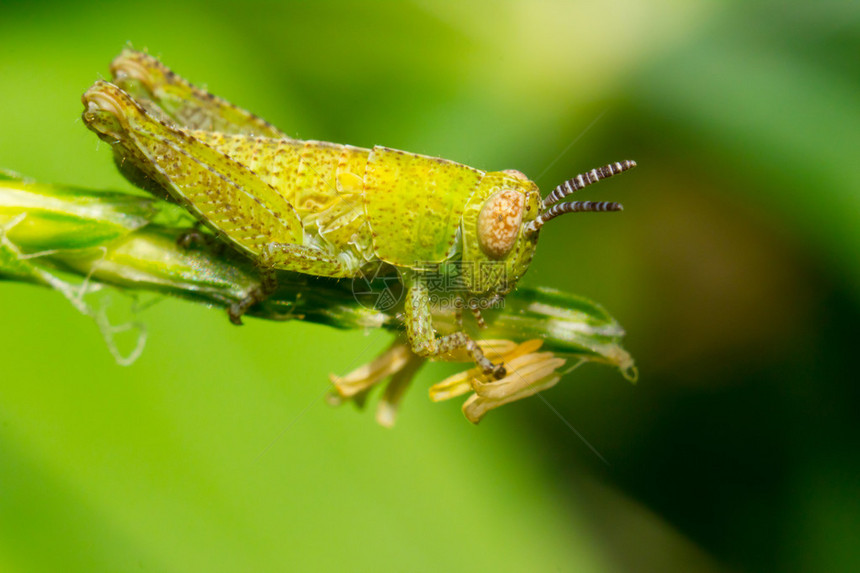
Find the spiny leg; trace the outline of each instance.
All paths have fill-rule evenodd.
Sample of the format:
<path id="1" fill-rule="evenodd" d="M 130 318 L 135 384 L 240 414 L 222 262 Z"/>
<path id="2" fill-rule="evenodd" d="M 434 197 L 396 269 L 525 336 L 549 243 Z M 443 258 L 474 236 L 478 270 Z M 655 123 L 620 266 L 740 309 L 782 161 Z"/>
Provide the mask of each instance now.
<path id="1" fill-rule="evenodd" d="M 319 249 L 303 244 L 305 239 L 302 222 L 294 207 L 277 191 L 248 168 L 194 137 L 186 131 L 169 126 L 152 117 L 124 91 L 111 84 L 98 81 L 83 95 L 86 108 L 83 117 L 88 127 L 110 142 L 125 160 L 159 183 L 173 199 L 219 236 L 261 266 L 338 278 L 352 276 L 358 264 L 350 264 Z"/>
<path id="2" fill-rule="evenodd" d="M 419 275 L 413 275 L 406 278 L 408 287 L 408 293 L 404 311 L 407 336 L 413 351 L 421 357 L 436 357 L 464 347 L 469 353 L 476 364 L 481 367 L 485 374 L 492 375 L 497 379 L 503 378 L 506 374 L 506 370 L 502 364 L 496 365 L 486 358 L 478 345 L 469 335 L 462 331 L 443 336 L 437 337 L 432 321 L 429 291 L 428 287 Z"/>
<path id="3" fill-rule="evenodd" d="M 286 135 L 264 120 L 192 84 L 176 74 L 152 55 L 126 48 L 111 64 L 110 68 L 114 83 L 129 93 L 152 113 L 165 116 L 182 127 L 232 134 L 244 134 L 257 136 L 289 139 Z"/>
<path id="4" fill-rule="evenodd" d="M 485 321 L 479 308 L 476 303 L 473 302 L 469 304 L 469 308 L 473 315 L 480 329 L 486 329 L 487 325 Z"/>
<path id="5" fill-rule="evenodd" d="M 445 354 L 453 351 L 459 348 L 465 348 L 469 353 L 475 363 L 480 366 L 484 374 L 492 374 L 494 378 L 499 379 L 504 378 L 506 374 L 506 368 L 501 364 L 495 364 L 484 356 L 483 352 L 475 341 L 469 335 L 462 331 L 436 338 L 437 354 Z"/>
<path id="6" fill-rule="evenodd" d="M 114 150 L 124 161 L 161 185 L 173 200 L 184 207 L 201 222 L 252 259 L 259 260 L 263 249 L 271 242 L 302 244 L 304 239 L 301 220 L 294 208 L 287 200 L 246 166 L 230 158 L 181 130 L 158 121 L 126 93 L 114 85 L 99 80 L 83 96 L 85 107 L 83 121 L 103 139 L 110 142 Z"/>
<path id="7" fill-rule="evenodd" d="M 463 330 L 463 309 L 465 308 L 466 304 L 461 296 L 457 296 L 454 300 L 454 316 L 455 324 L 459 330 Z M 480 329 L 486 329 L 487 325 L 484 319 L 481 311 L 476 302 L 470 300 L 468 307 Z"/>
<path id="8" fill-rule="evenodd" d="M 350 260 L 340 259 L 314 247 L 303 245 L 305 239 L 301 220 L 292 205 L 273 188 L 258 178 L 254 172 L 183 131 L 172 127 L 153 118 L 123 90 L 105 82 L 97 82 L 84 95 L 84 121 L 128 161 L 161 185 L 177 203 L 181 204 L 222 239 L 265 269 L 279 269 L 338 278 L 352 276 L 357 269 L 358 263 Z M 274 287 L 270 282 L 251 292 L 231 310 L 231 321 L 239 322 L 242 313 L 256 303 L 265 299 Z"/>

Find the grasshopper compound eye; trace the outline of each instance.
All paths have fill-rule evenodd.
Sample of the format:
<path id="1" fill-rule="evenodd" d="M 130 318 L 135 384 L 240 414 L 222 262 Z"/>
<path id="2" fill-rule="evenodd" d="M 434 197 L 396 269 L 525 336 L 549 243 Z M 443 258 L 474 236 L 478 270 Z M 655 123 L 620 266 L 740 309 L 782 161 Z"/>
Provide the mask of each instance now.
<path id="1" fill-rule="evenodd" d="M 487 199 L 479 214 L 477 222 L 477 233 L 480 246 L 483 252 L 492 259 L 500 259 L 506 256 L 514 246 L 522 223 L 525 198 L 521 192 L 511 189 L 497 191 Z"/>

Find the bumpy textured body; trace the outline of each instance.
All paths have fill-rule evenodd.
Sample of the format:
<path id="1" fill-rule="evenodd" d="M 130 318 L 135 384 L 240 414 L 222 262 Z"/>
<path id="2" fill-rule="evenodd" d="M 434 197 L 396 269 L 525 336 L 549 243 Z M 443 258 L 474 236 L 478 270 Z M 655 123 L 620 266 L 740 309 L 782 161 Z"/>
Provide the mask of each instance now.
<path id="1" fill-rule="evenodd" d="M 380 262 L 416 270 L 451 260 L 463 251 L 463 236 L 477 233 L 476 229 L 463 229 L 463 216 L 476 193 L 483 203 L 489 193 L 504 188 L 523 188 L 538 197 L 535 186 L 521 176 L 508 173 L 488 173 L 450 161 L 378 146 L 368 149 L 323 142 L 182 129 L 157 119 L 120 87 L 99 81 L 86 96 L 112 114 L 108 120 L 119 124 L 109 133 L 121 160 L 166 191 L 166 196 L 184 205 L 207 225 L 250 256 L 266 259 L 272 266 L 333 277 L 351 277 L 369 264 Z M 271 244 L 302 246 L 319 252 L 306 254 L 296 265 L 288 264 L 271 249 Z"/>
<path id="2" fill-rule="evenodd" d="M 369 149 L 323 142 L 288 139 L 256 138 L 207 132 L 191 132 L 192 136 L 245 165 L 294 207 L 303 224 L 306 240 L 329 252 L 346 254 L 352 270 L 377 260 L 401 267 L 413 268 L 449 260 L 460 247 L 460 225 L 465 207 L 485 176 L 484 172 L 446 160 L 408 153 L 379 146 Z"/>
<path id="3" fill-rule="evenodd" d="M 542 224 L 565 212 L 621 209 L 616 203 L 563 202 L 546 209 L 536 185 L 517 171 L 485 172 L 447 160 L 377 146 L 371 149 L 322 142 L 294 140 L 263 120 L 187 83 L 149 55 L 127 50 L 112 63 L 113 83 L 98 81 L 83 95 L 85 124 L 111 145 L 117 165 L 130 180 L 150 191 L 181 204 L 216 235 L 256 262 L 261 270 L 261 286 L 230 311 L 234 323 L 252 305 L 266 297 L 275 287 L 273 268 L 335 278 L 354 277 L 385 264 L 397 268 L 407 291 L 404 308 L 405 329 L 413 350 L 421 356 L 435 356 L 465 347 L 485 371 L 503 377 L 505 368 L 488 362 L 475 342 L 461 330 L 438 337 L 432 323 L 430 274 L 454 272 L 460 281 L 445 294 L 477 310 L 479 302 L 495 300 L 512 290 L 531 262 Z M 595 170 L 557 188 L 550 197 L 554 203 L 581 187 L 636 165 L 626 161 Z"/>

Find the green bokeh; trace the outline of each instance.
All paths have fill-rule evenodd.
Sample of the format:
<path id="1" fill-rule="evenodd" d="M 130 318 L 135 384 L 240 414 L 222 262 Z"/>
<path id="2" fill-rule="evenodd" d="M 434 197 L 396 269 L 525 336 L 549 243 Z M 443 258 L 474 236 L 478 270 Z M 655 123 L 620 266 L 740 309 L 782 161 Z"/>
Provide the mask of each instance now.
<path id="1" fill-rule="evenodd" d="M 636 158 L 639 169 L 588 191 L 588 197 L 624 201 L 624 214 L 568 216 L 546 227 L 527 282 L 583 294 L 603 304 L 628 330 L 626 345 L 640 363 L 640 383 L 632 387 L 608 367 L 584 366 L 543 397 L 611 463 L 607 466 L 537 397 L 493 412 L 476 428 L 467 423 L 455 403 L 430 404 L 425 389 L 451 370 L 437 364 L 424 369 L 407 398 L 395 430 L 382 430 L 368 414 L 325 406 L 328 372 L 345 373 L 387 346 L 389 334 L 253 321 L 235 329 L 221 312 L 167 299 L 136 316 L 148 326 L 147 349 L 130 368 L 116 365 L 96 327 L 55 292 L 24 285 L 0 283 L 0 571 L 466 571 L 707 571 L 714 570 L 853 571 L 860 565 L 860 480 L 858 394 L 854 364 L 860 320 L 860 129 L 860 5 L 853 3 L 614 2 L 336 2 L 2 3 L 0 9 L 0 166 L 46 181 L 129 191 L 99 141 L 80 124 L 81 95 L 127 42 L 158 55 L 176 71 L 266 118 L 293 136 L 434 154 L 486 169 L 519 168 L 547 189 L 569 176 L 609 161 Z M 132 305 L 114 293 L 110 311 L 120 314 Z"/>

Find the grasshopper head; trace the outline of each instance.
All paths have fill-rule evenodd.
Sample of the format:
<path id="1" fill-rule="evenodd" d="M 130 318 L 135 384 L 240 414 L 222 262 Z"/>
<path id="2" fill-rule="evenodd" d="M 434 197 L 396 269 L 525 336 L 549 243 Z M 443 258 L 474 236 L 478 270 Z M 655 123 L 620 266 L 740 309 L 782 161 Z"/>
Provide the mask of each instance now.
<path id="1" fill-rule="evenodd" d="M 463 270 L 468 288 L 473 294 L 490 296 L 510 292 L 529 266 L 537 244 L 537 233 L 528 235 L 523 232 L 524 226 L 533 222 L 540 212 L 541 198 L 537 186 L 518 171 L 488 172 L 467 205 L 463 215 Z"/>
<path id="2" fill-rule="evenodd" d="M 561 201 L 568 195 L 591 184 L 635 167 L 635 161 L 622 161 L 589 171 L 559 185 L 543 201 L 536 185 L 519 172 L 511 170 L 487 173 L 466 207 L 463 217 L 463 272 L 469 289 L 473 294 L 482 296 L 503 295 L 511 291 L 527 270 L 535 251 L 541 227 L 549 221 L 566 213 L 578 212 L 621 211 L 623 206 L 615 202 Z"/>

